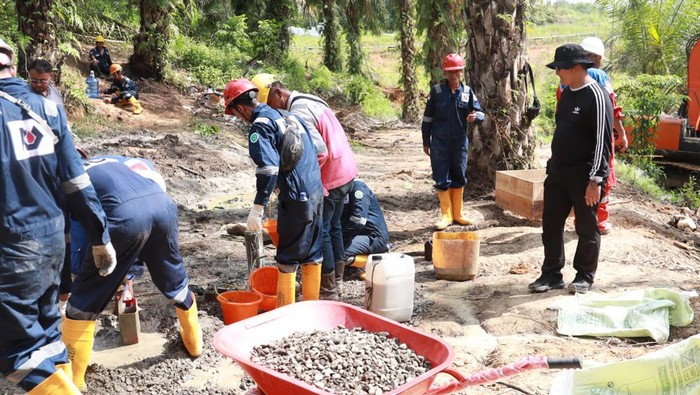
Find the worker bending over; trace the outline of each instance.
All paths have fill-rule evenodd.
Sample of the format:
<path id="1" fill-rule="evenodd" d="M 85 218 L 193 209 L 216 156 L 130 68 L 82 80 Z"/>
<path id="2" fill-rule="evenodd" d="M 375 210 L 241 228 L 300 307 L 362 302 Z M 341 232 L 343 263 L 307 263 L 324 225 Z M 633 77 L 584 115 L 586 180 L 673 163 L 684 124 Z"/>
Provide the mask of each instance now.
<path id="1" fill-rule="evenodd" d="M 246 78 L 230 81 L 224 92 L 226 114 L 233 115 L 251 124 L 248 135 L 250 156 L 256 164 L 256 193 L 253 206 L 248 217 L 248 229 L 254 231 L 261 230 L 263 211 L 274 189 L 278 187 L 278 230 L 279 240 L 275 257 L 278 268 L 278 307 L 295 302 L 295 277 L 297 266 L 302 265 L 302 295 L 305 301 L 319 299 L 322 253 L 322 230 L 323 188 L 315 149 L 305 124 L 300 118 L 283 110 L 278 110 L 257 101 L 257 87 Z"/>
<path id="2" fill-rule="evenodd" d="M 86 389 L 85 373 L 92 351 L 96 318 L 109 302 L 134 262 L 138 260 L 145 262 L 154 284 L 174 305 L 181 328 L 181 337 L 189 356 L 198 357 L 202 352 L 202 331 L 197 318 L 197 305 L 194 295 L 189 289 L 188 275 L 179 252 L 177 217 L 177 206 L 157 182 L 142 176 L 115 158 L 101 158 L 85 161 L 85 168 L 92 182 L 109 221 L 109 229 L 117 254 L 117 264 L 112 272 L 96 269 L 89 256 L 83 262 L 73 284 L 63 327 L 63 342 L 72 350 L 73 376 L 75 384 L 82 390 Z"/>
<path id="3" fill-rule="evenodd" d="M 344 199 L 350 189 L 352 181 L 357 175 L 358 171 L 354 154 L 351 149 L 344 130 L 342 126 L 327 103 L 317 96 L 288 90 L 286 86 L 269 74 L 260 74 L 251 81 L 257 86 L 262 97 L 266 97 L 268 105 L 274 108 L 286 110 L 300 117 L 308 128 L 312 140 L 317 150 L 317 159 L 320 169 L 324 191 L 323 218 L 323 261 L 321 275 L 320 300 L 338 300 L 337 278 L 342 278 L 342 272 L 338 275 L 337 271 L 342 271 L 346 261 L 343 243 L 341 220 Z"/>
<path id="4" fill-rule="evenodd" d="M 112 64 L 110 67 L 110 74 L 115 78 L 110 88 L 105 89 L 102 93 L 111 94 L 111 97 L 104 99 L 105 103 L 111 103 L 121 107 L 131 106 L 133 113 L 137 115 L 142 113 L 143 110 L 138 100 L 138 90 L 136 84 L 130 79 L 123 74 L 122 66 L 118 64 Z"/>

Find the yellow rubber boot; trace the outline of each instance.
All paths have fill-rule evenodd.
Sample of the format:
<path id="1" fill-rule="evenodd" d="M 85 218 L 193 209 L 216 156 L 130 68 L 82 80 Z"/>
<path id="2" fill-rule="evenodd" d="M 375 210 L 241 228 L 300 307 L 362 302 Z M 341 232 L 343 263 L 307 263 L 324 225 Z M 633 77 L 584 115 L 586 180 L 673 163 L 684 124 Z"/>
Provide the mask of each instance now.
<path id="1" fill-rule="evenodd" d="M 181 327 L 180 334 L 184 345 L 189 355 L 196 358 L 202 354 L 203 346 L 203 333 L 198 318 L 198 310 L 195 295 L 192 293 L 193 305 L 187 310 L 185 310 L 175 307 L 177 315 Z"/>
<path id="2" fill-rule="evenodd" d="M 68 363 L 55 365 L 57 371 L 58 370 L 62 370 L 67 376 L 72 378 L 73 376 L 73 372 L 71 362 L 70 364 L 70 360 Z"/>
<path id="3" fill-rule="evenodd" d="M 139 102 L 136 98 L 132 97 L 127 101 L 132 105 L 133 109 L 133 114 L 137 115 L 142 113 L 143 111 L 143 109 Z"/>
<path id="4" fill-rule="evenodd" d="M 440 203 L 441 213 L 441 218 L 435 225 L 436 230 L 443 230 L 452 224 L 453 220 L 452 213 L 452 204 L 451 200 L 450 191 L 446 190 L 447 191 L 438 191 L 438 195 Z"/>
<path id="5" fill-rule="evenodd" d="M 309 263 L 301 266 L 302 270 L 302 296 L 304 301 L 313 300 L 318 300 L 320 294 L 321 272 L 321 264 Z"/>
<path id="6" fill-rule="evenodd" d="M 353 262 L 348 266 L 359 268 L 365 268 L 367 261 L 368 255 L 359 255 L 355 256 Z"/>
<path id="7" fill-rule="evenodd" d="M 281 307 L 295 302 L 296 282 L 296 272 L 288 273 L 278 271 L 277 294 L 277 307 Z"/>
<path id="8" fill-rule="evenodd" d="M 94 340 L 95 321 L 72 320 L 66 317 L 63 323 L 62 339 L 68 350 L 69 358 L 72 364 L 73 376 L 73 383 L 77 386 L 80 391 L 85 391 L 87 388 L 85 381 L 85 375 L 87 367 L 90 362 Z"/>
<path id="9" fill-rule="evenodd" d="M 30 395 L 80 395 L 81 393 L 77 386 L 73 383 L 72 378 L 61 369 L 57 369 L 56 372 L 47 378 L 27 393 Z"/>
<path id="10" fill-rule="evenodd" d="M 464 187 L 460 188 L 453 188 L 449 189 L 451 200 L 452 206 L 453 220 L 457 223 L 461 225 L 468 225 L 472 224 L 472 221 L 463 216 L 462 212 L 463 206 L 463 193 Z"/>

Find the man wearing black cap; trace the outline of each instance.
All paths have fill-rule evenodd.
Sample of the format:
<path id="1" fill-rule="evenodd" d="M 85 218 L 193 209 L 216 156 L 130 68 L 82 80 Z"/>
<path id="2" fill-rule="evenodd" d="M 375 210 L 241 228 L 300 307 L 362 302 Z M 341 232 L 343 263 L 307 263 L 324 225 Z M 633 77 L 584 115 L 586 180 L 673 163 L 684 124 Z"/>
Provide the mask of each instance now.
<path id="1" fill-rule="evenodd" d="M 556 48 L 554 61 L 546 66 L 554 69 L 562 84 L 567 86 L 563 91 L 556 110 L 556 127 L 551 147 L 552 155 L 547 164 L 547 176 L 544 185 L 543 232 L 542 236 L 545 256 L 540 277 L 528 286 L 533 292 L 540 292 L 565 288 L 561 270 L 565 264 L 564 240 L 563 236 L 566 219 L 573 207 L 576 218 L 575 228 L 579 238 L 573 262 L 577 274 L 568 289 L 573 293 L 586 293 L 593 284 L 600 250 L 600 232 L 597 225 L 597 206 L 601 197 L 601 190 L 609 174 L 609 161 L 612 150 L 613 113 L 611 100 L 606 91 L 588 75 L 587 69 L 594 65 L 583 48 L 575 44 L 567 44 Z"/>

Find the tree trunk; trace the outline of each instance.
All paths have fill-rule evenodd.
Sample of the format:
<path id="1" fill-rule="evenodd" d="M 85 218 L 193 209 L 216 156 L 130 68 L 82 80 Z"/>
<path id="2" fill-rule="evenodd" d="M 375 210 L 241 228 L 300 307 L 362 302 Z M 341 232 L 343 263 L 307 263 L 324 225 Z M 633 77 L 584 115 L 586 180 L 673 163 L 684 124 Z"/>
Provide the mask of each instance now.
<path id="1" fill-rule="evenodd" d="M 278 37 L 278 46 L 276 51 L 270 51 L 277 55 L 274 59 L 270 59 L 270 61 L 277 62 L 281 62 L 287 55 L 291 40 L 290 25 L 296 13 L 295 3 L 289 0 L 276 0 L 269 3 L 267 11 L 267 18 L 280 23 L 280 29 Z"/>
<path id="2" fill-rule="evenodd" d="M 64 60 L 64 56 L 58 48 L 58 41 L 51 14 L 52 4 L 52 0 L 24 0 L 26 1 L 15 1 L 17 14 L 19 31 L 30 39 L 25 48 L 17 48 L 16 52 L 18 61 L 17 68 L 19 74 L 26 79 L 28 76 L 28 66 L 31 61 L 38 58 L 43 58 L 50 62 L 56 70 L 55 77 L 56 83 L 60 83 L 60 69 Z"/>
<path id="3" fill-rule="evenodd" d="M 324 42 L 324 64 L 330 71 L 337 72 L 342 71 L 342 61 L 338 30 L 339 32 L 339 26 L 335 9 L 335 5 L 333 0 L 324 0 L 323 6 L 324 24 L 323 30 Z"/>
<path id="4" fill-rule="evenodd" d="M 351 1 L 348 1 L 345 14 L 348 22 L 346 34 L 349 51 L 348 72 L 351 74 L 358 75 L 362 74 L 363 53 L 360 41 L 361 36 L 360 23 L 359 18 L 360 18 L 358 6 Z"/>
<path id="5" fill-rule="evenodd" d="M 527 104 L 526 87 L 520 73 L 526 61 L 524 50 L 525 30 L 524 21 L 525 3 L 517 0 L 473 0 L 467 8 L 468 44 L 469 64 L 473 67 L 468 72 L 467 80 L 474 90 L 486 114 L 486 118 L 482 125 L 472 129 L 470 152 L 470 174 L 483 176 L 482 181 L 493 185 L 496 170 L 522 169 L 532 167 L 534 162 L 535 138 L 528 119 L 524 117 Z"/>
<path id="6" fill-rule="evenodd" d="M 153 78 L 157 81 L 163 81 L 166 62 L 166 55 L 169 42 L 169 28 L 171 21 L 171 12 L 172 4 L 170 1 L 158 0 L 140 0 L 140 30 L 138 35 L 134 37 L 134 51 L 129 61 L 131 69 L 135 76 L 146 78 Z"/>
<path id="7" fill-rule="evenodd" d="M 401 47 L 402 69 L 402 81 L 404 89 L 404 98 L 402 106 L 402 120 L 409 122 L 417 122 L 420 118 L 419 96 L 418 85 L 416 75 L 415 52 L 415 21 L 416 15 L 415 0 L 399 0 L 400 16 L 400 33 Z"/>
<path id="8" fill-rule="evenodd" d="M 451 7 L 442 0 L 430 0 L 425 11 L 427 19 L 426 28 L 426 39 L 423 46 L 423 51 L 425 55 L 425 61 L 424 65 L 430 77 L 430 84 L 431 86 L 439 82 L 443 77 L 441 69 L 441 62 L 443 57 L 456 50 L 456 46 L 451 41 L 451 30 L 449 22 L 454 22 L 451 15 Z"/>

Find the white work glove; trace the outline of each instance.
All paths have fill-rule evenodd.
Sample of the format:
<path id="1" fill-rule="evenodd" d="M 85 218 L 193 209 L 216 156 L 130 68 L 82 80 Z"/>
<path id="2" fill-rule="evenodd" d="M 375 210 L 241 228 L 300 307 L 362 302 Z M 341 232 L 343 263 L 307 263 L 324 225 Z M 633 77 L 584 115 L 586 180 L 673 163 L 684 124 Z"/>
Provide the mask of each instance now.
<path id="1" fill-rule="evenodd" d="M 113 272 L 117 264 L 116 252 L 111 242 L 105 245 L 101 245 L 93 246 L 92 249 L 93 257 L 95 262 L 95 266 L 99 269 L 99 274 L 102 276 L 107 276 Z"/>
<path id="2" fill-rule="evenodd" d="M 255 204 L 250 211 L 247 222 L 247 229 L 250 231 L 258 231 L 262 230 L 262 222 L 263 212 L 264 206 Z"/>

